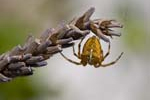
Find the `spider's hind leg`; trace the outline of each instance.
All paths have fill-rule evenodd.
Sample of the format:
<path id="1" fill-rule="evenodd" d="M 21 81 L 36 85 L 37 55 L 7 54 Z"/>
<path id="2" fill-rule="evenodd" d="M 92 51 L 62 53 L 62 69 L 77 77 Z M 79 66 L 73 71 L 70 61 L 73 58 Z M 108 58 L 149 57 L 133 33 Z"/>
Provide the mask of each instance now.
<path id="1" fill-rule="evenodd" d="M 68 58 L 61 52 L 59 53 L 68 61 L 77 65 L 81 65 L 81 63 L 74 61 Z"/>
<path id="2" fill-rule="evenodd" d="M 102 67 L 106 67 L 114 64 L 120 59 L 123 54 L 123 51 L 118 57 L 117 59 L 109 63 L 105 64 L 101 64 Z"/>
<path id="3" fill-rule="evenodd" d="M 109 41 L 108 50 L 107 52 L 104 56 L 104 60 L 110 53 L 110 43 Z"/>

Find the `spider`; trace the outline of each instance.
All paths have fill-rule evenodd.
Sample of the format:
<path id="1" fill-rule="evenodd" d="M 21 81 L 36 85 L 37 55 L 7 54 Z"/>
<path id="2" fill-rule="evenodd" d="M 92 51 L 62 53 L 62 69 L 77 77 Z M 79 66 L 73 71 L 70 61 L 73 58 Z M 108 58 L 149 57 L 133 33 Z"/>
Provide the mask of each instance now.
<path id="1" fill-rule="evenodd" d="M 92 65 L 96 68 L 101 67 L 106 67 L 114 64 L 120 59 L 123 54 L 123 51 L 117 58 L 117 59 L 111 62 L 106 64 L 102 64 L 102 63 L 105 59 L 110 53 L 110 44 L 109 42 L 108 49 L 108 50 L 106 54 L 104 55 L 103 56 L 103 51 L 100 43 L 99 38 L 95 37 L 97 36 L 93 36 L 89 38 L 86 42 L 83 47 L 82 54 L 80 50 L 81 50 L 81 44 L 85 37 L 83 37 L 78 45 L 78 54 L 75 53 L 75 49 L 73 45 L 73 53 L 77 58 L 81 60 L 82 61 L 78 62 L 72 60 L 68 58 L 61 52 L 60 53 L 64 58 L 70 62 L 75 64 L 77 65 L 81 65 L 86 66 L 87 64 Z"/>

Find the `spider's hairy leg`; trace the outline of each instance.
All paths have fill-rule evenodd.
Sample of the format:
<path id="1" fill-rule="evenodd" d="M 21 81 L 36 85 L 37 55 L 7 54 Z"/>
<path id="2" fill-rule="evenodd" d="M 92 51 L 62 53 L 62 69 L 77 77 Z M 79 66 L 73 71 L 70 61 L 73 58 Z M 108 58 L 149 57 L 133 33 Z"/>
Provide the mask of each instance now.
<path id="1" fill-rule="evenodd" d="M 90 25 L 91 31 L 97 36 L 101 39 L 105 41 L 106 42 L 110 42 L 110 41 L 105 35 L 99 28 L 99 26 L 92 21 L 91 20 Z"/>
<path id="2" fill-rule="evenodd" d="M 81 57 L 81 44 L 83 41 L 85 37 L 85 35 L 81 40 L 79 44 L 78 45 L 78 55 L 80 59 Z"/>
<path id="3" fill-rule="evenodd" d="M 81 65 L 81 63 L 74 61 L 68 58 L 61 52 L 59 53 L 68 61 L 77 65 Z"/>
<path id="4" fill-rule="evenodd" d="M 123 51 L 118 57 L 116 60 L 106 64 L 101 64 L 102 67 L 106 67 L 114 64 L 120 59 L 123 54 Z"/>
<path id="5" fill-rule="evenodd" d="M 104 56 L 104 60 L 110 53 L 110 43 L 109 41 L 108 50 L 107 52 Z"/>
<path id="6" fill-rule="evenodd" d="M 73 54 L 78 58 L 80 58 L 75 51 L 75 49 L 74 45 L 75 45 L 74 43 L 72 47 L 73 49 Z"/>
<path id="7" fill-rule="evenodd" d="M 112 36 L 116 36 L 120 37 L 121 35 L 121 33 L 117 32 L 112 31 L 114 30 L 108 29 L 109 34 Z"/>
<path id="8" fill-rule="evenodd" d="M 106 42 L 110 43 L 110 40 L 106 37 L 104 35 L 99 28 L 98 30 L 97 28 L 97 31 L 96 35 L 100 38 Z"/>

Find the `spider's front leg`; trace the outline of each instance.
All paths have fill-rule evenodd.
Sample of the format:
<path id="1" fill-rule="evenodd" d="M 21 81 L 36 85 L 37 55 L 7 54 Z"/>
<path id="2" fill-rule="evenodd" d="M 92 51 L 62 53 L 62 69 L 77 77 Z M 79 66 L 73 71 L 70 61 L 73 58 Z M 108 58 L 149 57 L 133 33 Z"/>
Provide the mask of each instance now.
<path id="1" fill-rule="evenodd" d="M 111 29 L 116 28 L 121 28 L 124 26 L 122 24 L 115 20 L 101 19 L 99 19 L 98 24 L 100 30 L 101 28 L 102 33 L 105 35 L 112 37 L 112 36 L 116 36 L 120 37 L 121 35 L 122 34 Z"/>
<path id="2" fill-rule="evenodd" d="M 101 39 L 105 41 L 106 42 L 110 43 L 110 40 L 104 35 L 106 34 L 103 34 L 101 30 L 100 31 L 99 26 L 92 21 L 90 23 L 90 28 L 93 33 Z"/>
<path id="3" fill-rule="evenodd" d="M 94 19 L 96 20 L 91 20 L 90 23 L 90 30 L 100 38 L 104 40 L 106 42 L 110 42 L 108 38 L 104 36 L 110 36 L 112 39 L 112 36 L 119 36 L 117 37 L 122 36 L 120 35 L 122 34 L 115 31 L 111 29 L 116 28 L 121 28 L 124 26 L 122 25 L 118 22 L 115 20 L 101 19 Z"/>

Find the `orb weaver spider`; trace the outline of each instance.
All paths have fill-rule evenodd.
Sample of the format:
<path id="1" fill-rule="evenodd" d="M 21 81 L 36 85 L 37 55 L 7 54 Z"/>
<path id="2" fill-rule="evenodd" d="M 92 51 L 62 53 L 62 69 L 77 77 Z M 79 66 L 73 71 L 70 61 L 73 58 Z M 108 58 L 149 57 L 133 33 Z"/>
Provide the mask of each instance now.
<path id="1" fill-rule="evenodd" d="M 105 59 L 110 53 L 110 44 L 109 42 L 108 49 L 108 50 L 106 54 L 104 55 L 103 56 L 103 52 L 99 39 L 95 36 L 93 36 L 89 38 L 86 42 L 83 47 L 82 54 L 80 50 L 81 50 L 81 44 L 85 37 L 83 37 L 78 45 L 78 54 L 75 53 L 75 49 L 73 44 L 73 53 L 77 58 L 81 60 L 82 61 L 78 62 L 72 60 L 68 58 L 61 52 L 60 53 L 64 58 L 70 62 L 75 64 L 77 65 L 81 65 L 86 66 L 87 64 L 92 65 L 96 68 L 101 67 L 105 67 L 115 64 L 121 57 L 123 53 L 123 52 L 119 55 L 117 59 L 111 62 L 106 64 L 102 64 L 102 63 Z"/>

